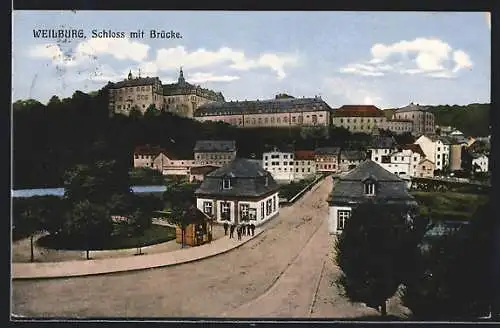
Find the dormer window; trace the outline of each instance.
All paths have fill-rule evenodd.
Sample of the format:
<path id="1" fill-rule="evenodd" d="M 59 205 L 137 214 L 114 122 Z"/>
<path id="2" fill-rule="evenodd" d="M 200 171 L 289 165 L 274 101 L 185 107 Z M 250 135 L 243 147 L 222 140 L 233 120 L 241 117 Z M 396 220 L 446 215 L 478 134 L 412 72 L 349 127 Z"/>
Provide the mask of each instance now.
<path id="1" fill-rule="evenodd" d="M 223 181 L 223 189 L 231 189 L 231 182 L 230 178 L 224 178 Z"/>
<path id="2" fill-rule="evenodd" d="M 376 195 L 375 194 L 375 183 L 371 182 L 366 182 L 364 186 L 364 191 L 365 195 L 370 196 Z"/>

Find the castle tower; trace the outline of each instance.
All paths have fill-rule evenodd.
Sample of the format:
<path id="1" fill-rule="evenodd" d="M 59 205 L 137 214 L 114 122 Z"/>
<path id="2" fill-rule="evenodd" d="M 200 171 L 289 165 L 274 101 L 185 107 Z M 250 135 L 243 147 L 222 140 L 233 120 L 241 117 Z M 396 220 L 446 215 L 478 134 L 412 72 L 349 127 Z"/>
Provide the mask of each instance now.
<path id="1" fill-rule="evenodd" d="M 180 71 L 178 79 L 178 84 L 180 85 L 184 85 L 186 82 L 184 77 L 183 74 L 182 65 L 180 68 Z"/>

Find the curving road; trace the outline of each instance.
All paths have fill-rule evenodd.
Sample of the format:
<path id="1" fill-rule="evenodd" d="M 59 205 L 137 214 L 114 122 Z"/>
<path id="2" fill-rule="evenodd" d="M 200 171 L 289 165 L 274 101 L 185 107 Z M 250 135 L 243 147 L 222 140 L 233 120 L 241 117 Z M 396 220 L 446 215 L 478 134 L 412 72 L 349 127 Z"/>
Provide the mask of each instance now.
<path id="1" fill-rule="evenodd" d="M 171 267 L 127 273 L 64 279 L 29 281 L 14 281 L 12 295 L 12 313 L 25 316 L 62 317 L 231 317 L 289 317 L 328 316 L 331 312 L 336 316 L 353 316 L 371 311 L 364 306 L 353 305 L 342 299 L 342 311 L 329 311 L 330 306 L 324 307 L 329 294 L 338 299 L 338 294 L 325 279 L 328 255 L 332 248 L 326 224 L 328 210 L 326 199 L 332 187 L 332 178 L 326 178 L 293 205 L 281 209 L 279 216 L 267 224 L 267 231 L 234 251 L 197 262 Z"/>

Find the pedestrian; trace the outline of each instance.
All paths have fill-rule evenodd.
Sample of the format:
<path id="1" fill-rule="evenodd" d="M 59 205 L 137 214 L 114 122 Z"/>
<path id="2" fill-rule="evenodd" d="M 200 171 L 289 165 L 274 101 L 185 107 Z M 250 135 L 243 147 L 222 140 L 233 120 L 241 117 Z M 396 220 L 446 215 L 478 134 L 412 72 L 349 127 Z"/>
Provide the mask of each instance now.
<path id="1" fill-rule="evenodd" d="M 240 226 L 240 228 L 242 236 L 244 236 L 245 228 L 245 227 L 244 223 L 241 223 Z"/>
<path id="2" fill-rule="evenodd" d="M 228 230 L 229 226 L 229 225 L 226 221 L 223 226 L 224 228 L 224 235 L 227 235 Z"/>
<path id="3" fill-rule="evenodd" d="M 252 223 L 251 226 L 251 232 L 252 236 L 254 236 L 255 228 L 255 224 Z"/>
<path id="4" fill-rule="evenodd" d="M 238 240 L 241 240 L 242 234 L 242 230 L 241 226 L 238 226 L 237 231 Z"/>
<path id="5" fill-rule="evenodd" d="M 251 234 L 251 224 L 247 225 L 247 235 L 250 236 Z"/>
<path id="6" fill-rule="evenodd" d="M 230 229 L 230 233 L 229 238 L 234 238 L 234 235 L 235 225 L 231 224 Z"/>

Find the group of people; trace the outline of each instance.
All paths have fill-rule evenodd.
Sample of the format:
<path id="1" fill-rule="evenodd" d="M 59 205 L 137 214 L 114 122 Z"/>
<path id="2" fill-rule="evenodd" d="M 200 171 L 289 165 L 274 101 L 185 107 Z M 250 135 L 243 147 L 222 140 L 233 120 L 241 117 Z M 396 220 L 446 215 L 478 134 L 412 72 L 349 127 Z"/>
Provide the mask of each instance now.
<path id="1" fill-rule="evenodd" d="M 225 224 L 224 222 L 224 231 L 225 235 L 227 235 L 229 230 L 229 238 L 234 238 L 234 233 L 236 230 L 238 240 L 241 240 L 242 236 L 254 236 L 255 230 L 255 226 L 252 222 L 251 224 L 243 223 L 237 225 L 233 224 L 229 225 L 230 224 L 226 222 Z"/>

